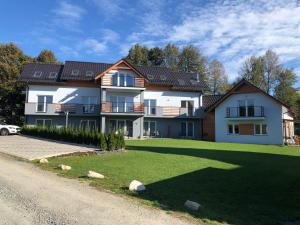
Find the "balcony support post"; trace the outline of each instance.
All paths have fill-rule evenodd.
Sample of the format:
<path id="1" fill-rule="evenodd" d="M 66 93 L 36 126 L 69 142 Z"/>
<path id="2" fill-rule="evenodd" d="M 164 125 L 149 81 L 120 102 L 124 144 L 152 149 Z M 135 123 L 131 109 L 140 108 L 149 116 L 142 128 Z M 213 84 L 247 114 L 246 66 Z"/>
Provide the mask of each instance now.
<path id="1" fill-rule="evenodd" d="M 105 116 L 101 116 L 101 130 L 100 128 L 101 133 L 106 133 L 106 117 Z"/>

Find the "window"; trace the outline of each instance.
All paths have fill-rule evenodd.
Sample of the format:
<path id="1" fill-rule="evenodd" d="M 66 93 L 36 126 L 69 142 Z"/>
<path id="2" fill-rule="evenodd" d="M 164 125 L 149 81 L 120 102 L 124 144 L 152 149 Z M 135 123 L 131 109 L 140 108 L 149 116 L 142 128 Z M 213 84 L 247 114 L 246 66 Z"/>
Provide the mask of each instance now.
<path id="1" fill-rule="evenodd" d="M 130 120 L 110 120 L 109 123 L 109 131 L 120 131 L 124 132 L 124 135 L 128 136 L 132 136 L 133 128 L 133 122 Z"/>
<path id="2" fill-rule="evenodd" d="M 154 121 L 144 121 L 144 136 L 156 136 L 156 122 Z"/>
<path id="3" fill-rule="evenodd" d="M 145 111 L 147 115 L 155 115 L 156 113 L 156 99 L 145 99 L 144 101 L 145 107 Z"/>
<path id="4" fill-rule="evenodd" d="M 88 77 L 92 77 L 94 75 L 93 71 L 86 71 L 86 76 Z"/>
<path id="5" fill-rule="evenodd" d="M 228 134 L 239 134 L 239 125 L 237 124 L 228 124 Z"/>
<path id="6" fill-rule="evenodd" d="M 112 112 L 133 112 L 134 110 L 134 97 L 130 96 L 111 96 L 109 97 L 112 104 Z"/>
<path id="7" fill-rule="evenodd" d="M 120 73 L 118 72 L 114 74 L 113 77 L 112 81 L 113 85 L 114 86 L 129 87 L 133 87 L 134 85 L 134 78 L 132 74 L 124 73 Z"/>
<path id="8" fill-rule="evenodd" d="M 257 135 L 266 135 L 267 133 L 267 125 L 265 124 L 255 124 L 254 127 L 254 134 Z"/>
<path id="9" fill-rule="evenodd" d="M 74 76 L 78 76 L 79 74 L 79 70 L 75 69 L 77 70 L 72 70 L 71 75 Z"/>
<path id="10" fill-rule="evenodd" d="M 36 126 L 49 127 L 52 125 L 52 120 L 50 119 L 37 119 L 36 122 Z"/>
<path id="11" fill-rule="evenodd" d="M 241 117 L 254 117 L 255 113 L 254 108 L 254 100 L 250 99 L 246 99 L 248 100 L 239 100 L 238 103 L 239 107 L 237 108 L 240 110 L 238 110 L 240 118 Z"/>
<path id="12" fill-rule="evenodd" d="M 183 109 L 182 113 L 186 114 L 188 116 L 193 116 L 194 105 L 194 101 L 181 101 L 181 108 Z"/>
<path id="13" fill-rule="evenodd" d="M 95 113 L 96 109 L 97 101 L 97 97 L 95 96 L 84 96 L 82 97 L 83 109 L 83 113 L 87 114 L 90 113 Z"/>
<path id="14" fill-rule="evenodd" d="M 49 74 L 49 78 L 56 78 L 57 74 L 57 72 L 50 72 Z"/>
<path id="15" fill-rule="evenodd" d="M 53 96 L 38 96 L 38 99 L 36 111 L 39 112 L 46 112 L 47 110 L 47 104 L 52 104 L 53 102 Z"/>
<path id="16" fill-rule="evenodd" d="M 193 122 L 185 121 L 187 122 L 182 122 L 181 125 L 181 136 L 186 137 L 193 137 L 194 135 L 194 124 Z"/>
<path id="17" fill-rule="evenodd" d="M 88 130 L 92 131 L 96 129 L 96 121 L 94 120 L 81 120 L 80 124 L 80 128 L 83 130 Z"/>
<path id="18" fill-rule="evenodd" d="M 37 78 L 41 77 L 42 73 L 42 71 L 35 71 L 33 75 L 33 77 Z"/>

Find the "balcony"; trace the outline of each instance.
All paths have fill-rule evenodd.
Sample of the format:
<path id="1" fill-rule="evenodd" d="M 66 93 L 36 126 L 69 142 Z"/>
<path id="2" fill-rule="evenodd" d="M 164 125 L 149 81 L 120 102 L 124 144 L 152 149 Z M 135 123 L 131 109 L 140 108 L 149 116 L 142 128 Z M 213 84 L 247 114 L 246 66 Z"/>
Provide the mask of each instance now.
<path id="1" fill-rule="evenodd" d="M 144 112 L 144 105 L 143 103 L 133 102 L 117 102 L 105 101 L 107 102 L 102 102 L 101 109 L 101 113 L 106 113 L 123 114 L 143 114 Z"/>
<path id="2" fill-rule="evenodd" d="M 180 107 L 164 106 L 157 106 L 155 107 L 145 107 L 144 112 L 145 110 L 145 116 L 152 117 L 195 117 L 200 117 L 200 109 L 193 107 L 184 108 Z"/>
<path id="3" fill-rule="evenodd" d="M 124 79 L 113 79 L 113 77 L 108 75 L 107 75 L 102 78 L 101 83 L 102 86 L 114 87 L 125 88 L 144 88 L 144 78 L 133 78 L 122 80 Z"/>
<path id="4" fill-rule="evenodd" d="M 56 103 L 49 104 L 39 105 L 39 108 L 37 103 L 25 103 L 25 114 L 28 115 L 58 115 L 63 113 L 68 112 L 71 114 L 83 116 L 95 115 L 99 115 L 100 111 L 100 108 L 98 104 L 92 104 L 94 105 L 88 104 L 62 104 Z"/>
<path id="5" fill-rule="evenodd" d="M 249 106 L 247 107 L 227 107 L 226 110 L 226 118 L 231 118 L 235 119 L 248 118 L 248 119 L 255 118 L 263 118 L 265 117 L 264 108 L 263 106 Z"/>

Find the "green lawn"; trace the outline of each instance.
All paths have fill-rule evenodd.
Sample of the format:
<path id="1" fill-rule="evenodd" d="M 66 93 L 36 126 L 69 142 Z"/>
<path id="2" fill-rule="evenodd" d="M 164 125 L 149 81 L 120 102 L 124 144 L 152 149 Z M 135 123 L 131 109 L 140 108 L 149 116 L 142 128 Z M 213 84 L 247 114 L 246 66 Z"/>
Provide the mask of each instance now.
<path id="1" fill-rule="evenodd" d="M 131 180 L 136 179 L 146 184 L 146 193 L 134 196 L 158 206 L 162 206 L 168 210 L 187 213 L 208 224 L 238 224 L 242 225 L 265 224 L 277 224 L 283 221 L 300 220 L 300 147 L 288 147 L 219 143 L 189 140 L 161 139 L 152 139 L 140 141 L 127 141 L 128 152 L 117 154 L 97 156 L 73 156 L 50 159 L 49 164 L 40 166 L 68 177 L 85 179 L 88 170 L 98 171 L 107 177 L 103 180 L 93 180 L 92 185 L 119 193 L 130 194 L 127 189 Z M 202 209 L 195 213 L 186 211 L 183 205 L 186 199 L 196 201 L 202 204 Z M 72 170 L 68 172 L 62 172 L 54 168 L 61 163 L 72 165 Z"/>

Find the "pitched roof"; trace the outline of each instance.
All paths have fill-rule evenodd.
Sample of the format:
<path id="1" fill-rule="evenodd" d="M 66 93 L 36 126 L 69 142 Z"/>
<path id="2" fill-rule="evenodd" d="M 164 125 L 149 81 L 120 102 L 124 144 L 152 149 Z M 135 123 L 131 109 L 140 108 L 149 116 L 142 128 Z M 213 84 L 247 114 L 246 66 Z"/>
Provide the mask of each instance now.
<path id="1" fill-rule="evenodd" d="M 112 66 L 112 64 L 104 63 L 85 62 L 71 61 L 66 61 L 65 64 L 63 71 L 62 70 L 61 80 L 94 80 L 96 76 Z"/>
<path id="2" fill-rule="evenodd" d="M 290 109 L 289 106 L 288 106 L 279 100 L 272 96 L 267 93 L 260 88 L 248 81 L 244 79 L 242 79 L 225 94 L 221 97 L 214 103 L 207 108 L 206 111 L 211 111 L 217 107 L 219 105 L 226 99 L 232 95 L 232 94 L 236 94 L 236 90 L 243 85 L 247 85 L 255 89 L 256 91 L 261 93 L 270 98 L 274 101 L 281 105 L 285 106 L 286 108 Z"/>
<path id="3" fill-rule="evenodd" d="M 135 68 L 141 72 L 149 81 L 149 84 L 156 85 L 165 85 L 172 86 L 174 90 L 175 89 L 190 90 L 204 90 L 208 89 L 206 83 L 202 80 L 200 76 L 197 79 L 197 73 L 177 72 L 172 71 L 171 69 L 165 67 L 151 66 L 135 66 Z"/>
<path id="4" fill-rule="evenodd" d="M 202 98 L 203 107 L 205 108 L 205 109 L 209 107 L 219 100 L 219 99 L 223 97 L 223 95 L 204 95 Z"/>
<path id="5" fill-rule="evenodd" d="M 64 66 L 60 64 L 37 63 L 36 63 L 30 63 L 25 65 L 20 78 L 21 81 L 31 81 L 46 82 L 50 82 L 54 83 L 58 81 L 60 77 L 61 71 L 62 71 Z"/>
<path id="6" fill-rule="evenodd" d="M 32 63 L 25 65 L 24 69 L 21 74 L 21 81 L 42 82 L 57 82 L 71 80 L 80 80 L 84 81 L 93 80 L 100 75 L 110 68 L 116 64 L 102 63 L 88 62 L 70 61 L 66 61 L 64 65 L 51 64 L 47 63 Z M 175 72 L 170 69 L 165 67 L 151 66 L 133 66 L 125 61 L 127 63 L 135 70 L 147 80 L 149 85 L 163 85 L 170 86 L 173 90 L 196 91 L 202 91 L 207 89 L 206 83 L 195 73 L 179 72 Z M 50 72 L 57 72 L 57 77 L 55 78 L 50 76 Z M 38 71 L 42 72 L 40 76 L 36 76 Z"/>

